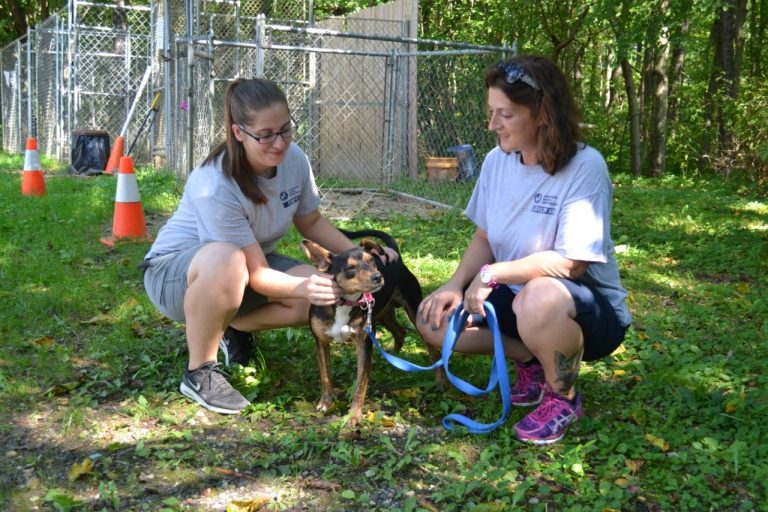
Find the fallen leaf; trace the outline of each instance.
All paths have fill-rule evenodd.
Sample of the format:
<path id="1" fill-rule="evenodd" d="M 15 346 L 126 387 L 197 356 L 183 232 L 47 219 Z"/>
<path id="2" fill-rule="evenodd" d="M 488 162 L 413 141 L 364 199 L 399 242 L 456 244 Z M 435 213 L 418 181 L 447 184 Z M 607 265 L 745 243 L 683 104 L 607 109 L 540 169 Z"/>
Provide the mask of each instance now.
<path id="1" fill-rule="evenodd" d="M 736 283 L 735 288 L 739 293 L 746 294 L 750 292 L 751 288 L 750 284 L 745 282 L 741 282 L 737 284 Z"/>
<path id="2" fill-rule="evenodd" d="M 75 463 L 71 466 L 67 472 L 67 477 L 70 482 L 73 482 L 82 476 L 86 474 L 90 473 L 93 465 L 93 461 L 89 458 L 85 458 L 81 463 Z"/>
<path id="3" fill-rule="evenodd" d="M 81 321 L 80 323 L 85 325 L 90 324 L 110 324 L 114 322 L 108 314 L 101 313 L 87 320 Z"/>
<path id="4" fill-rule="evenodd" d="M 740 402 L 738 399 L 730 399 L 726 403 L 725 402 L 724 409 L 726 413 L 732 413 L 738 410 Z"/>
<path id="5" fill-rule="evenodd" d="M 495 502 L 490 503 L 479 503 L 471 509 L 474 512 L 504 512 L 509 510 L 509 505 Z"/>
<path id="6" fill-rule="evenodd" d="M 618 377 L 622 376 L 626 374 L 626 371 L 622 369 L 616 369 L 618 370 L 614 370 L 613 374 Z"/>
<path id="7" fill-rule="evenodd" d="M 637 460 L 627 459 L 625 462 L 626 467 L 630 469 L 631 473 L 634 475 L 636 475 L 644 463 L 645 462 L 641 460 Z"/>
<path id="8" fill-rule="evenodd" d="M 418 398 L 422 393 L 420 388 L 413 387 L 411 388 L 393 390 L 391 393 L 396 396 L 400 398 L 412 399 L 413 398 Z"/>
<path id="9" fill-rule="evenodd" d="M 43 392 L 44 395 L 56 396 L 60 396 L 68 393 L 72 391 L 81 385 L 82 381 L 71 381 L 71 382 L 60 384 L 55 385 Z"/>
<path id="10" fill-rule="evenodd" d="M 321 489 L 319 490 L 337 491 L 340 487 L 340 485 L 336 483 L 330 481 L 317 479 L 313 479 L 306 482 L 305 486 L 310 488 Z"/>
<path id="11" fill-rule="evenodd" d="M 237 500 L 229 502 L 226 506 L 226 512 L 256 512 L 271 501 L 269 497 L 260 497 L 250 500 Z"/>
<path id="12" fill-rule="evenodd" d="M 645 439 L 653 445 L 665 452 L 669 450 L 669 443 L 663 439 L 655 436 L 649 433 L 645 435 Z"/>
<path id="13" fill-rule="evenodd" d="M 639 408 L 633 408 L 630 412 L 628 418 L 634 423 L 638 425 L 644 424 L 646 419 L 646 414 L 645 410 L 638 407 Z"/>
<path id="14" fill-rule="evenodd" d="M 416 495 L 416 500 L 420 507 L 424 508 L 430 512 L 439 512 L 439 511 L 435 505 L 434 505 L 429 501 L 425 498 L 418 495 Z"/>
<path id="15" fill-rule="evenodd" d="M 620 477 L 621 478 L 617 478 L 614 482 L 617 486 L 623 487 L 623 488 L 627 486 L 629 482 L 626 478 Z"/>
<path id="16" fill-rule="evenodd" d="M 55 342 L 55 340 L 49 336 L 46 335 L 36 339 L 31 342 L 31 344 L 39 348 L 50 348 Z"/>

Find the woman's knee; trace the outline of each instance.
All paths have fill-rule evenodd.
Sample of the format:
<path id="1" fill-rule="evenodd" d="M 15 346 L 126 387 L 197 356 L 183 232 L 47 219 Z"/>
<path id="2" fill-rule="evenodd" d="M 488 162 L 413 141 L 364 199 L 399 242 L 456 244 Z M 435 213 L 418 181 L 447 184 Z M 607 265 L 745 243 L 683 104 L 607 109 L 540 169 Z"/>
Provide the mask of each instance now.
<path id="1" fill-rule="evenodd" d="M 424 341 L 426 343 L 432 346 L 442 347 L 444 329 L 433 330 L 431 325 L 428 323 L 424 323 L 417 319 L 417 323 L 416 327 L 419 334 Z"/>
<path id="2" fill-rule="evenodd" d="M 230 294 L 240 300 L 248 281 L 248 271 L 244 252 L 235 245 L 227 243 L 214 243 L 206 246 L 199 251 L 192 260 L 187 274 L 188 286 L 195 284 L 205 289 L 207 294 Z"/>
<path id="3" fill-rule="evenodd" d="M 532 279 L 526 284 L 517 295 L 512 305 L 513 310 L 518 320 L 518 324 L 523 323 L 531 323 L 539 325 L 553 321 L 562 316 L 571 317 L 575 316 L 575 306 L 572 298 L 567 289 L 558 280 L 546 277 Z"/>

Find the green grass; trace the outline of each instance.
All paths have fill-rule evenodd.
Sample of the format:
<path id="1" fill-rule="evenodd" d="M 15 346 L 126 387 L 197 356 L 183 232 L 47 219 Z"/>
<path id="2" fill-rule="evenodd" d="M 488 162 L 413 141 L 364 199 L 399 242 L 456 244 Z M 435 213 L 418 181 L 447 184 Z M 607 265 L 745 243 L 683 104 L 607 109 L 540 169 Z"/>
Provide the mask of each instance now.
<path id="1" fill-rule="evenodd" d="M 605 360 L 583 365 L 579 383 L 587 412 L 559 444 L 541 449 L 516 442 L 511 428 L 526 412 L 515 410 L 505 425 L 486 437 L 447 433 L 440 421 L 449 412 L 462 412 L 482 421 L 494 421 L 501 411 L 497 394 L 481 400 L 438 390 L 430 373 L 402 373 L 375 356 L 364 424 L 358 436 L 340 435 L 346 395 L 354 381 L 354 357 L 345 346 L 334 349 L 333 372 L 342 396 L 337 413 L 323 417 L 313 411 L 320 387 L 310 333 L 304 328 L 278 330 L 261 335 L 259 365 L 233 371 L 232 380 L 254 403 L 241 416 L 227 417 L 205 412 L 176 392 L 186 356 L 182 327 L 160 317 L 145 296 L 137 267 L 150 242 L 120 242 L 112 249 L 99 242 L 111 229 L 115 177 L 72 178 L 60 172 L 46 174 L 47 196 L 31 198 L 20 196 L 21 156 L 0 155 L 0 288 L 2 352 L 0 358 L 0 509 L 11 510 L 220 510 L 239 501 L 269 498 L 268 510 L 440 510 L 444 511 L 547 510 L 768 510 L 768 426 L 768 377 L 763 369 L 768 356 L 768 277 L 768 202 L 735 185 L 670 178 L 659 182 L 616 177 L 613 233 L 635 323 L 621 349 Z M 378 227 L 396 234 L 405 260 L 429 292 L 450 276 L 473 229 L 456 210 L 416 220 L 397 215 L 366 217 L 343 223 L 347 228 Z M 179 188 L 170 174 L 139 168 L 137 177 L 150 232 L 154 232 L 179 199 Z M 480 357 L 454 356 L 452 370 L 480 386 L 488 378 L 489 360 Z M 427 361 L 416 335 L 410 334 L 403 355 L 417 363 Z M 280 249 L 300 257 L 297 235 L 290 235 Z M 67 473 L 87 461 L 80 474 Z"/>

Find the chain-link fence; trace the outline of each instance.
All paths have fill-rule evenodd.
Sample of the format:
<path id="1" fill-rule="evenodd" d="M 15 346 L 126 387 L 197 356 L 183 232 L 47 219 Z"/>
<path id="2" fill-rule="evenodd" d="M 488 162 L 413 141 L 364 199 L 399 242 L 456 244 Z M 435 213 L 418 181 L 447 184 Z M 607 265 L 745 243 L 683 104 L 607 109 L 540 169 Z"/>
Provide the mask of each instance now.
<path id="1" fill-rule="evenodd" d="M 149 7 L 133 7 L 119 8 L 114 4 L 75 2 L 29 31 L 27 36 L 0 50 L 0 60 L 3 66 L 3 79 L 0 85 L 0 100 L 2 104 L 3 148 L 8 151 L 23 151 L 26 136 L 36 136 L 41 153 L 53 156 L 60 160 L 68 160 L 72 134 L 79 130 L 103 130 L 113 137 L 120 135 L 144 72 L 153 60 L 152 51 L 153 10 Z M 137 124 L 126 128 L 124 135 L 127 140 L 134 135 Z M 137 151 L 137 159 L 147 159 L 145 143 L 141 151 Z"/>
<path id="2" fill-rule="evenodd" d="M 3 149 L 21 152 L 27 134 L 36 134 L 41 152 L 68 160 L 74 130 L 105 130 L 112 139 L 123 134 L 136 162 L 173 170 L 181 180 L 224 136 L 222 108 L 225 88 L 236 77 L 266 77 L 278 83 L 285 91 L 299 128 L 294 140 L 307 152 L 322 190 L 399 191 L 442 203 L 451 203 L 468 189 L 484 155 L 496 142 L 486 129 L 484 70 L 509 49 L 411 38 L 411 21 L 352 18 L 314 21 L 304 1 L 226 1 L 206 3 L 205 11 L 193 12 L 193 2 L 166 0 L 147 7 L 118 8 L 113 4 L 75 3 L 0 52 L 4 78 L 2 83 Z M 146 126 L 152 100 L 161 92 L 160 113 Z"/>

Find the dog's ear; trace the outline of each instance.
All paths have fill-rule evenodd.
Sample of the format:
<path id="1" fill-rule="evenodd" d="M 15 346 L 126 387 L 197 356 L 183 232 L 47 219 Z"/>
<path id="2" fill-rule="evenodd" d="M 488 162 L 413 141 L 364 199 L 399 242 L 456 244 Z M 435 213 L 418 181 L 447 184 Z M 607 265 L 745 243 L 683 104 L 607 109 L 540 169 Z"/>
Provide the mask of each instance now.
<path id="1" fill-rule="evenodd" d="M 385 252 L 381 245 L 373 240 L 367 238 L 361 239 L 360 245 L 366 252 L 371 253 L 375 253 L 380 256 L 384 256 Z"/>
<path id="2" fill-rule="evenodd" d="M 326 272 L 330 267 L 333 256 L 333 253 L 332 253 L 317 243 L 310 240 L 304 239 L 301 243 L 303 249 L 307 257 L 316 268 L 322 272 Z"/>

